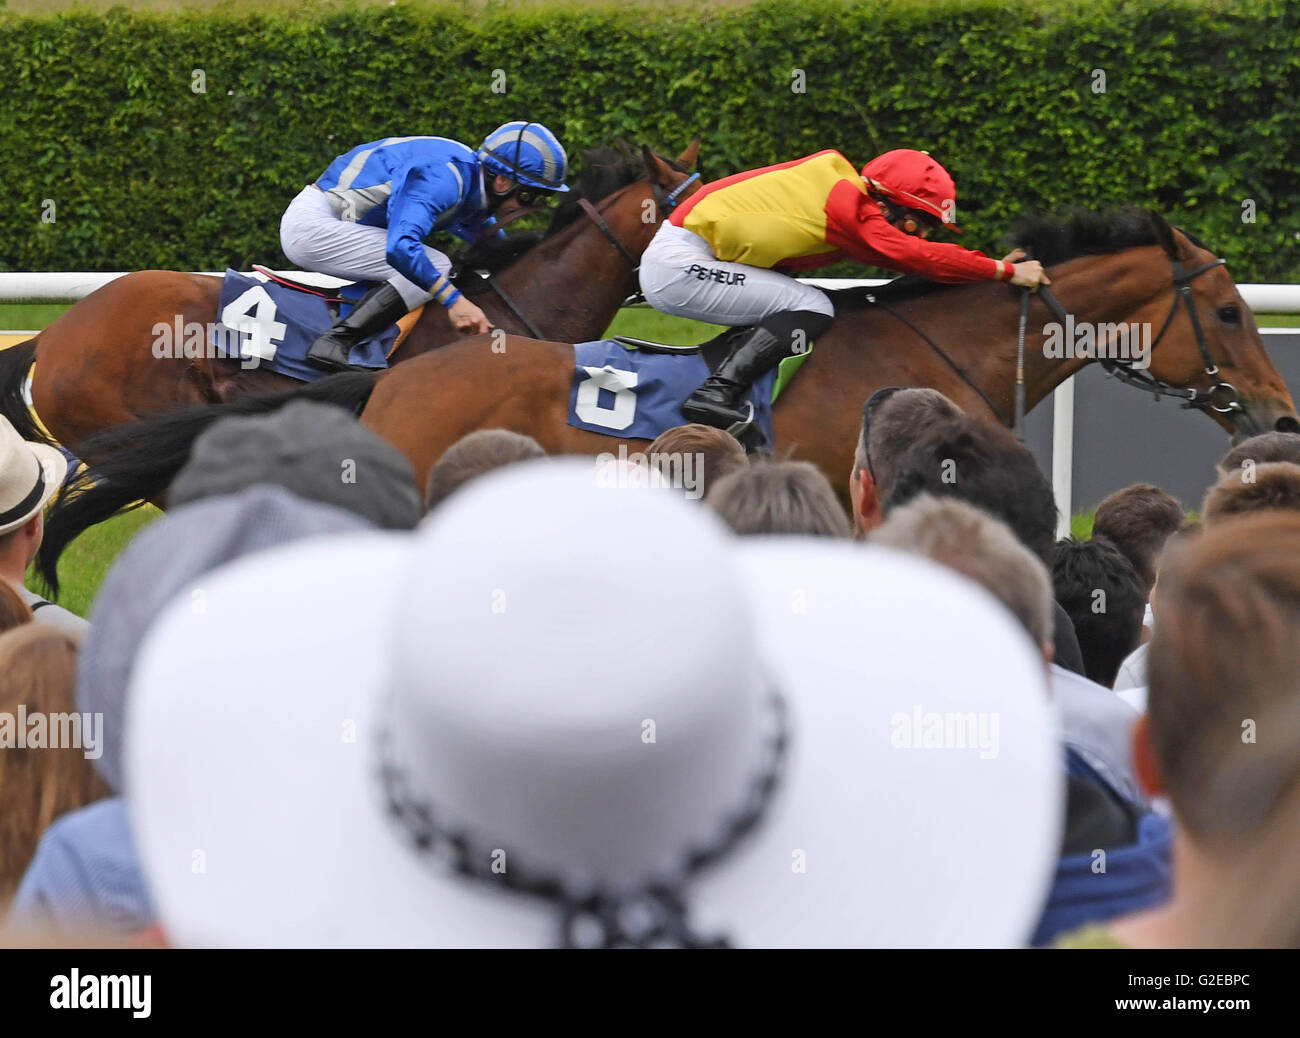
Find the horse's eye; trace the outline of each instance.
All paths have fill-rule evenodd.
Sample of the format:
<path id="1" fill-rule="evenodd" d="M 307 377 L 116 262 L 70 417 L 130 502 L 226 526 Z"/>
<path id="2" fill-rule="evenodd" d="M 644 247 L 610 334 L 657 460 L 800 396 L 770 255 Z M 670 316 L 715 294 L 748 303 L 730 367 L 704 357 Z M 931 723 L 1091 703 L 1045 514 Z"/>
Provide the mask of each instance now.
<path id="1" fill-rule="evenodd" d="M 1239 324 L 1241 320 L 1241 316 L 1240 309 L 1235 305 L 1229 305 L 1218 308 L 1217 316 L 1223 323 L 1231 325 Z"/>

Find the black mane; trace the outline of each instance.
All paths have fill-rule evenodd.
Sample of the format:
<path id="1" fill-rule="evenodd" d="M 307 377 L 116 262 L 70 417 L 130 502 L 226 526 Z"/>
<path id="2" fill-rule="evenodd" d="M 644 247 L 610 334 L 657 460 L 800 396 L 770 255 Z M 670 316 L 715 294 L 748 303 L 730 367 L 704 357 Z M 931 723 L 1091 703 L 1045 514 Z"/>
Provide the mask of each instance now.
<path id="1" fill-rule="evenodd" d="M 1149 212 L 1137 207 L 1128 206 L 1102 211 L 1071 209 L 1058 216 L 1025 216 L 1013 225 L 1010 236 L 1013 245 L 1025 248 L 1033 258 L 1048 266 L 1086 255 L 1108 254 L 1135 247 L 1158 244 Z"/>
<path id="2" fill-rule="evenodd" d="M 575 221 L 582 212 L 578 201 L 584 198 L 594 202 L 605 199 L 617 191 L 646 177 L 646 170 L 640 156 L 624 143 L 614 148 L 604 147 L 583 151 L 579 185 L 564 195 L 554 211 L 544 237 L 550 237 Z"/>
<path id="3" fill-rule="evenodd" d="M 1102 255 L 1159 243 L 1150 212 L 1133 205 L 1096 211 L 1074 208 L 1057 215 L 1028 215 L 1016 220 L 1008 237 L 1010 247 L 1024 247 L 1031 257 L 1047 267 L 1086 255 Z M 897 303 L 953 286 L 937 283 L 916 275 L 907 275 L 867 292 L 885 303 Z M 836 305 L 864 305 L 863 289 L 846 289 L 835 295 Z M 1199 239 L 1181 228 L 1175 228 L 1198 248 L 1207 248 Z"/>

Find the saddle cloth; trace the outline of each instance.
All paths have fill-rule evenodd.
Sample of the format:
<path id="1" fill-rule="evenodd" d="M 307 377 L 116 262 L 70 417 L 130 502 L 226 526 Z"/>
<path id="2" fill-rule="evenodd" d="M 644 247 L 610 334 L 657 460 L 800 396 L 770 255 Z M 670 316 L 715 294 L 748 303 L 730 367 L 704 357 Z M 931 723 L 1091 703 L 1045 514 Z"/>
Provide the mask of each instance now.
<path id="1" fill-rule="evenodd" d="M 263 368 L 307 383 L 327 374 L 304 359 L 311 343 L 334 324 L 336 319 L 325 297 L 296 288 L 258 272 L 248 274 L 228 269 L 224 278 L 210 344 L 217 355 L 240 361 L 245 366 Z M 356 345 L 349 354 L 350 363 L 363 368 L 380 369 L 388 367 L 388 358 L 419 315 L 418 309 L 396 324 Z M 343 317 L 370 286 L 354 282 L 330 291 L 342 299 L 341 313 Z"/>
<path id="2" fill-rule="evenodd" d="M 574 345 L 575 365 L 567 417 L 569 426 L 618 438 L 652 440 L 665 430 L 686 423 L 680 409 L 687 398 L 712 372 L 703 350 L 684 354 L 659 353 L 630 347 L 610 338 Z M 778 394 L 808 353 L 782 361 L 782 366 L 763 375 L 750 390 L 749 399 L 753 402 L 755 422 L 768 444 L 773 442 L 772 406 Z"/>

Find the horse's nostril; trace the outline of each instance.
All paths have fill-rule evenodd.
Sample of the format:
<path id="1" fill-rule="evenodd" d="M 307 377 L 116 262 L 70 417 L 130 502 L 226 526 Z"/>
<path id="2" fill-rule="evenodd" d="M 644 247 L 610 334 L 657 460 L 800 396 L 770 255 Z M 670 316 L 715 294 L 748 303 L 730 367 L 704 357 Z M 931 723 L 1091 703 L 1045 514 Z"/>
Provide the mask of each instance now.
<path id="1" fill-rule="evenodd" d="M 1275 427 L 1276 431 L 1288 433 L 1300 433 L 1300 421 L 1294 416 L 1288 414 L 1277 419 L 1275 423 Z"/>

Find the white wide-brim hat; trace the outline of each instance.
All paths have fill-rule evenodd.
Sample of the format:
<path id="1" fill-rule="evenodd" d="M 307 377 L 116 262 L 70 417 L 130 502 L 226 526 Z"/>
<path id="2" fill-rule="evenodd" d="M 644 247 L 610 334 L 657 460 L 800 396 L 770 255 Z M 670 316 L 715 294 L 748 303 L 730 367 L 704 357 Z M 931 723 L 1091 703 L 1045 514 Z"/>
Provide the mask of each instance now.
<path id="1" fill-rule="evenodd" d="M 146 641 L 128 696 L 127 792 L 140 859 L 165 933 L 175 945 L 532 947 L 725 940 L 735 946 L 1016 946 L 1026 941 L 1044 903 L 1059 845 L 1064 767 L 1041 659 L 1009 614 L 980 588 L 925 560 L 843 541 L 736 541 L 703 509 L 666 490 L 609 488 L 590 459 L 520 464 L 466 486 L 413 534 L 361 534 L 317 539 L 236 562 L 205 580 L 202 611 L 181 600 L 164 613 Z"/>
<path id="2" fill-rule="evenodd" d="M 17 529 L 41 511 L 63 482 L 69 465 L 66 458 L 56 447 L 24 440 L 7 419 L 0 415 L 0 536 Z"/>

